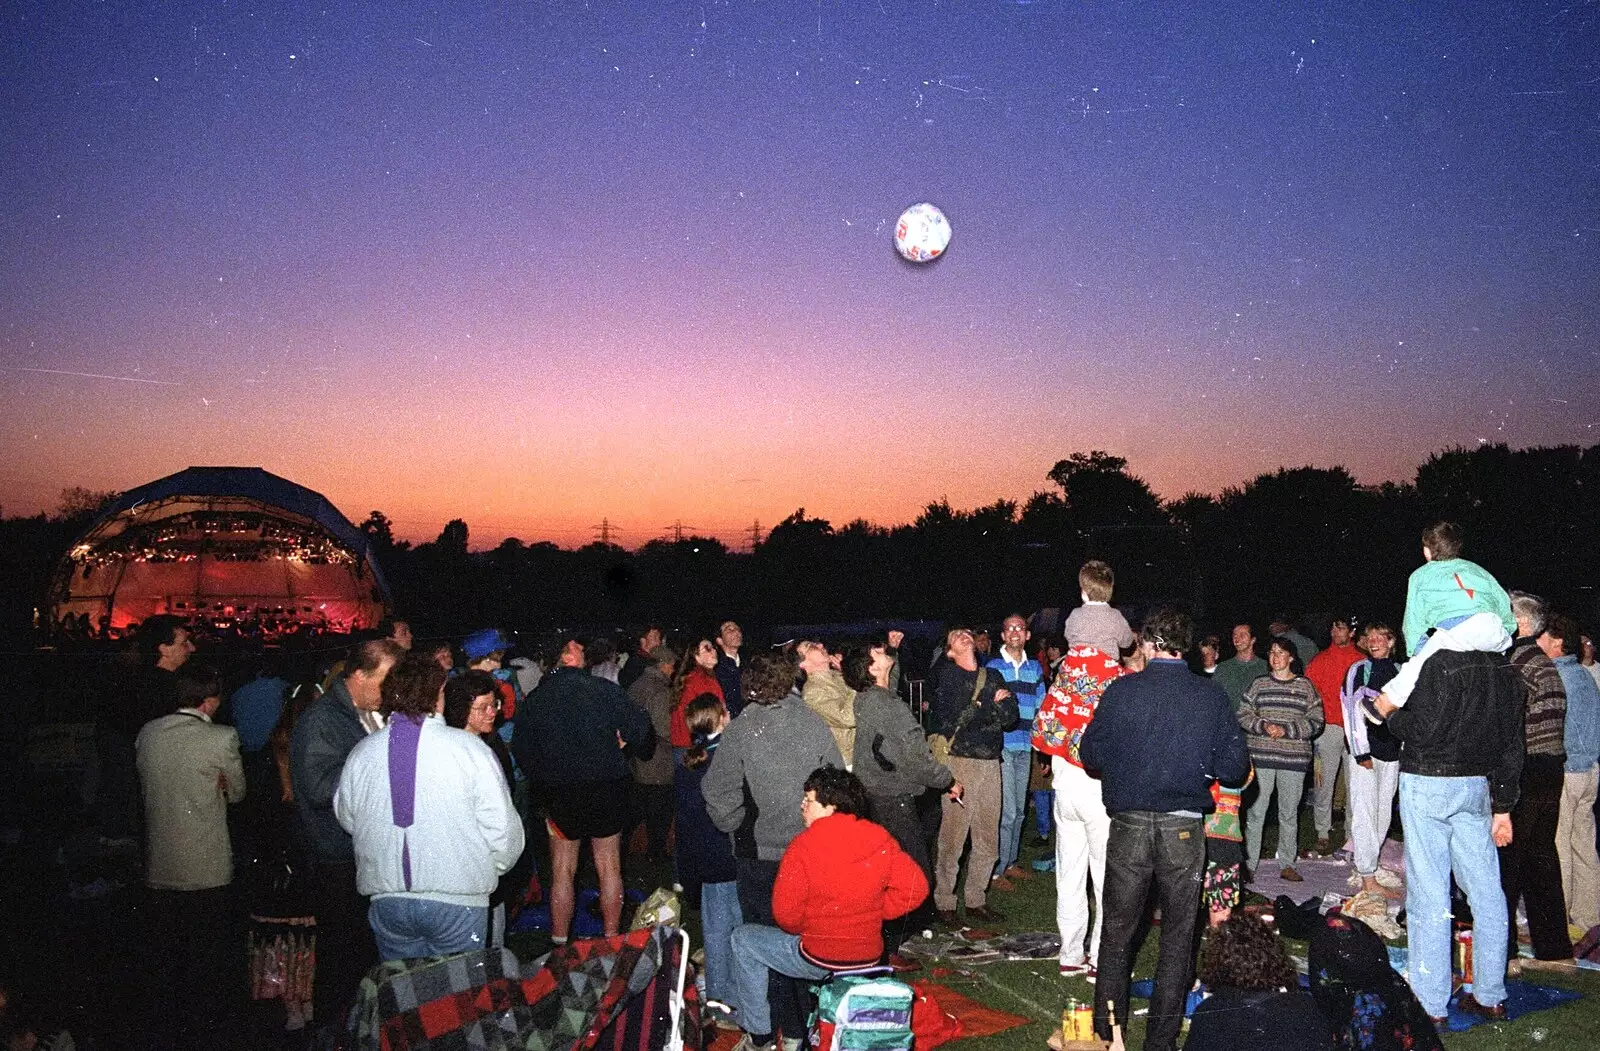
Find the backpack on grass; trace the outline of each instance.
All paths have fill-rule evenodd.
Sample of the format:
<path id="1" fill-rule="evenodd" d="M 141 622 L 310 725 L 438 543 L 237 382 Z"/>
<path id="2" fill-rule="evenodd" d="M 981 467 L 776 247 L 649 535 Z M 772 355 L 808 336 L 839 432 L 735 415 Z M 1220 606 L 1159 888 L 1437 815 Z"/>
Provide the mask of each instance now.
<path id="1" fill-rule="evenodd" d="M 834 978 L 819 990 L 817 1009 L 811 1020 L 810 1046 L 816 1051 L 911 1051 L 913 1044 L 912 1020 L 914 992 L 906 983 L 889 978 L 847 976 Z"/>

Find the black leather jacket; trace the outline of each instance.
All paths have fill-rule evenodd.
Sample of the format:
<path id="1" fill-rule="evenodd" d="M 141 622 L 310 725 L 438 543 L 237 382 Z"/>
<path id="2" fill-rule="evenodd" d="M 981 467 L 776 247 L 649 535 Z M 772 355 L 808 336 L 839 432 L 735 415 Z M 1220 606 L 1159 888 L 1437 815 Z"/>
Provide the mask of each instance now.
<path id="1" fill-rule="evenodd" d="M 1439 777 L 1488 776 L 1494 812 L 1508 813 L 1517 803 L 1524 756 L 1523 703 L 1518 672 L 1504 656 L 1486 653 L 1441 651 L 1428 658 L 1407 704 L 1389 717 L 1389 729 L 1401 741 L 1400 772 Z"/>

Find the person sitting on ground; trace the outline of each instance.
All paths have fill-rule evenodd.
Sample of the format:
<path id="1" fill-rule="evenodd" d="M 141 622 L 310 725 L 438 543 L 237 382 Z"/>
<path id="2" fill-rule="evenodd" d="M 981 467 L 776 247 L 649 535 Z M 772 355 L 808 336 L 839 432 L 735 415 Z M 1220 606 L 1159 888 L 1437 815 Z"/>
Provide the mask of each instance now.
<path id="1" fill-rule="evenodd" d="M 792 654 L 771 650 L 754 653 L 740 672 L 746 706 L 728 727 L 701 784 L 708 815 L 717 828 L 732 835 L 741 914 L 744 922 L 776 926 L 772 911 L 773 889 L 785 851 L 805 826 L 795 802 L 803 796 L 806 778 L 820 766 L 845 766 L 834 737 L 822 719 L 805 704 L 796 687 L 799 671 Z M 804 984 L 781 974 L 772 974 L 767 1000 L 778 1028 L 793 1035 L 805 1031 L 808 1009 Z"/>
<path id="2" fill-rule="evenodd" d="M 740 1023 L 746 1033 L 735 1051 L 773 1048 L 773 1032 L 766 995 L 769 969 L 795 978 L 821 980 L 837 972 L 877 966 L 883 951 L 882 924 L 915 908 L 928 894 L 928 882 L 921 868 L 882 827 L 865 819 L 868 803 L 866 789 L 854 774 L 834 767 L 820 767 L 807 778 L 800 810 L 805 829 L 792 841 L 781 862 L 771 898 L 776 927 L 745 923 L 733 931 L 734 977 Z M 799 1034 L 785 1034 L 784 1048 L 800 1045 Z"/>
<path id="3" fill-rule="evenodd" d="M 1338 1051 L 1443 1051 L 1436 1028 L 1405 979 L 1391 967 L 1386 945 L 1380 936 L 1360 919 L 1330 913 L 1313 932 L 1308 946 L 1310 991 L 1325 1019 L 1333 1026 Z"/>
<path id="4" fill-rule="evenodd" d="M 1259 918 L 1241 913 L 1210 929 L 1198 958 L 1198 976 L 1212 993 L 1194 1010 L 1184 1051 L 1326 1051 L 1334 1046 L 1332 1029 L 1311 996 L 1299 987 L 1297 971 L 1277 935 Z"/>

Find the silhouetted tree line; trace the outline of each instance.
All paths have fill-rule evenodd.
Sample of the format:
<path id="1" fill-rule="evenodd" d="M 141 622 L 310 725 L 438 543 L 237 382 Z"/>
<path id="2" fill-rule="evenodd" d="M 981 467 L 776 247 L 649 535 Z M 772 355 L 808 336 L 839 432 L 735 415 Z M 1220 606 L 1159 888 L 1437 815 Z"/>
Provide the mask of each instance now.
<path id="1" fill-rule="evenodd" d="M 1467 556 L 1486 566 L 1508 587 L 1536 591 L 1589 624 L 1596 621 L 1596 523 L 1600 521 L 1600 447 L 1485 447 L 1438 452 L 1418 469 L 1415 483 L 1360 486 L 1344 468 L 1284 467 L 1214 496 L 1191 493 L 1164 504 L 1122 458 L 1099 451 L 1072 454 L 1045 473 L 1053 488 L 965 511 L 935 500 L 911 523 L 887 529 L 859 519 L 837 527 L 800 509 L 778 523 L 752 553 L 734 553 L 713 537 L 651 541 L 636 551 L 597 542 L 575 550 L 509 538 L 491 551 L 470 552 L 468 524 L 452 519 L 434 541 L 413 545 L 395 539 L 387 516 L 375 510 L 361 523 L 391 584 L 398 609 L 429 631 L 451 634 L 487 624 L 534 630 L 564 625 L 614 625 L 656 620 L 675 625 L 706 623 L 730 615 L 765 624 L 904 618 L 989 620 L 1009 610 L 1077 605 L 1076 571 L 1088 557 L 1106 558 L 1118 573 L 1117 603 L 1137 613 L 1158 603 L 1177 602 L 1213 626 L 1287 612 L 1319 631 L 1332 613 L 1399 618 L 1407 574 L 1421 561 L 1419 531 L 1441 517 L 1458 521 L 1468 530 Z M 77 492 L 59 515 L 1 521 L 0 572 L 22 585 L 7 604 L 8 625 L 20 628 L 42 596 L 49 569 L 92 518 L 98 494 Z"/>
<path id="2" fill-rule="evenodd" d="M 1468 556 L 1485 565 L 1509 587 L 1536 591 L 1588 622 L 1596 616 L 1596 523 L 1600 521 L 1600 446 L 1513 449 L 1490 445 L 1437 453 L 1419 468 L 1414 484 L 1363 487 L 1343 468 L 1284 467 L 1214 496 L 1191 493 L 1164 504 L 1123 458 L 1100 451 L 1072 454 L 1046 472 L 1054 488 L 966 511 L 935 500 L 910 524 L 886 528 L 858 519 L 839 526 L 799 509 L 778 523 L 752 553 L 734 553 L 712 537 L 651 541 L 635 552 L 597 542 L 573 551 L 509 539 L 491 552 L 469 553 L 467 524 L 452 520 L 437 540 L 413 547 L 394 540 L 387 518 L 376 511 L 364 522 L 401 608 L 441 632 L 491 623 L 522 628 L 660 620 L 672 624 L 706 623 L 732 614 L 770 625 L 884 618 L 992 619 L 1008 610 L 1077 605 L 1077 569 L 1091 556 L 1108 559 L 1118 574 L 1118 603 L 1139 612 L 1161 602 L 1178 602 L 1212 625 L 1287 612 L 1318 628 L 1333 613 L 1399 619 L 1406 577 L 1421 562 L 1419 531 L 1441 517 L 1459 521 L 1469 532 Z"/>

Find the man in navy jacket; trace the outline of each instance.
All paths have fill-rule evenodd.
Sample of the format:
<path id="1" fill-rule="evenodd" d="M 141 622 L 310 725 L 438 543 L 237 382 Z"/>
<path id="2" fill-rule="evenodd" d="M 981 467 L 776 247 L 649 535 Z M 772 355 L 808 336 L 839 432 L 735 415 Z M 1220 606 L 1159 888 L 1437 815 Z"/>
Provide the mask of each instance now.
<path id="1" fill-rule="evenodd" d="M 1211 781 L 1240 784 L 1250 768 L 1245 741 L 1222 688 L 1189 670 L 1182 657 L 1193 641 L 1193 623 L 1184 613 L 1163 608 L 1147 617 L 1138 641 L 1148 662 L 1145 671 L 1116 680 L 1107 688 L 1079 748 L 1084 766 L 1101 775 L 1104 803 L 1111 816 L 1104 896 L 1105 913 L 1095 1003 L 1095 1028 L 1100 1038 L 1111 1039 L 1110 1004 L 1124 1028 L 1129 1016 L 1128 989 L 1134 945 L 1150 882 L 1155 881 L 1162 912 L 1160 948 L 1145 1044 L 1146 1051 L 1171 1051 L 1175 1046 L 1193 973 L 1194 927 L 1199 910 L 1205 860 L 1204 815 L 1212 810 Z"/>

